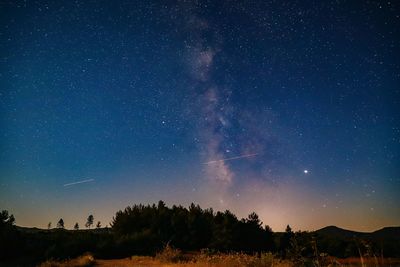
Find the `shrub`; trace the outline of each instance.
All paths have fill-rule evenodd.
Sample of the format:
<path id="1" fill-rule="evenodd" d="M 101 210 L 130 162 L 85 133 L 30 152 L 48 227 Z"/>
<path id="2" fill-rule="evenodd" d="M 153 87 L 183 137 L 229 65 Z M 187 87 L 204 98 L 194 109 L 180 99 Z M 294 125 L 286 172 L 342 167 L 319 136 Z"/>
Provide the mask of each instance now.
<path id="1" fill-rule="evenodd" d="M 160 260 L 162 262 L 177 262 L 181 260 L 182 258 L 182 254 L 180 250 L 172 247 L 168 244 L 161 250 L 161 251 L 156 254 L 156 259 Z"/>

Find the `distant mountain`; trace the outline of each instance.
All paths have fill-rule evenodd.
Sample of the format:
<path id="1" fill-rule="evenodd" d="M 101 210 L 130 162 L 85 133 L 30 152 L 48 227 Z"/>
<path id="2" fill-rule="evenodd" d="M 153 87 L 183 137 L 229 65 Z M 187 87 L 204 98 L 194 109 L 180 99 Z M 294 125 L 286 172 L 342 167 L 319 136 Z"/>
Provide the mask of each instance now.
<path id="1" fill-rule="evenodd" d="M 29 233 L 35 233 L 43 231 L 48 231 L 47 229 L 43 229 L 35 227 L 28 227 L 20 226 L 16 226 L 16 229 L 22 232 Z"/>
<path id="2" fill-rule="evenodd" d="M 349 238 L 356 237 L 363 237 L 371 233 L 369 233 L 354 231 L 340 228 L 336 226 L 328 226 L 315 231 L 315 233 L 328 236 L 337 237 Z"/>
<path id="3" fill-rule="evenodd" d="M 315 231 L 317 234 L 329 237 L 346 239 L 353 238 L 364 238 L 377 240 L 380 239 L 396 239 L 400 240 L 400 227 L 386 227 L 376 231 L 368 233 L 366 232 L 360 232 L 343 229 L 335 226 L 328 226 Z"/>
<path id="4" fill-rule="evenodd" d="M 372 233 L 373 237 L 377 239 L 396 239 L 400 241 L 400 227 L 386 227 Z"/>
<path id="5" fill-rule="evenodd" d="M 55 228 L 49 229 L 45 229 L 34 227 L 30 227 L 16 226 L 16 229 L 21 232 L 25 233 L 29 233 L 33 234 L 38 233 L 47 233 L 61 231 L 70 232 L 68 233 L 87 232 L 99 233 L 110 232 L 111 230 L 111 228 L 104 228 L 106 227 L 101 228 L 97 228 L 87 229 L 85 228 L 77 230 L 71 229 L 61 229 Z"/>

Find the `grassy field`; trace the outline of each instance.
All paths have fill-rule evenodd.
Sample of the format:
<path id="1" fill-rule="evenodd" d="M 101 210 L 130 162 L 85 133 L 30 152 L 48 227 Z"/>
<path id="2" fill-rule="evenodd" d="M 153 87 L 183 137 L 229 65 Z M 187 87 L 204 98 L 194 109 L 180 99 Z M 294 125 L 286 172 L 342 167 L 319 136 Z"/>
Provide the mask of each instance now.
<path id="1" fill-rule="evenodd" d="M 78 267 L 91 266 L 103 266 L 124 267 L 137 266 L 143 267 L 147 266 L 182 267 L 201 267 L 212 266 L 219 267 L 252 266 L 256 267 L 266 266 L 289 267 L 294 265 L 288 261 L 279 261 L 272 258 L 260 258 L 253 256 L 241 254 L 222 254 L 211 256 L 199 255 L 190 259 L 174 260 L 169 261 L 158 257 L 140 256 L 133 256 L 129 258 L 121 259 L 114 259 L 110 260 L 96 259 L 89 255 L 84 256 L 68 261 L 60 262 L 52 261 L 48 261 L 38 266 L 43 267 L 59 267 L 74 266 Z"/>
<path id="2" fill-rule="evenodd" d="M 39 265 L 39 267 L 59 267 L 74 266 L 78 267 L 93 266 L 103 266 L 124 267 L 133 266 L 144 267 L 148 266 L 193 267 L 285 267 L 296 267 L 300 266 L 313 267 L 331 267 L 335 266 L 352 267 L 384 267 L 388 266 L 395 267 L 400 267 L 400 259 L 382 258 L 373 256 L 363 257 L 355 257 L 342 259 L 328 256 L 327 254 L 322 254 L 313 258 L 297 257 L 283 260 L 271 253 L 264 253 L 251 255 L 243 253 L 212 253 L 208 250 L 204 250 L 199 252 L 185 253 L 168 245 L 153 257 L 149 256 L 132 256 L 128 258 L 120 259 L 95 259 L 93 255 L 87 254 L 77 258 L 65 261 L 47 261 Z"/>
<path id="3" fill-rule="evenodd" d="M 400 267 L 400 259 L 388 259 L 366 258 L 355 258 L 339 259 L 328 257 L 318 260 L 299 262 L 295 262 L 288 260 L 280 260 L 270 253 L 258 255 L 249 255 L 240 253 L 228 254 L 216 254 L 210 255 L 206 253 L 183 254 L 175 250 L 165 250 L 154 257 L 146 256 L 134 256 L 122 259 L 96 259 L 91 255 L 87 254 L 77 258 L 62 262 L 52 261 L 47 261 L 39 265 L 39 267 L 59 267 L 74 266 L 78 267 L 91 266 L 99 266 L 128 267 L 133 266 L 144 267 L 148 266 L 181 267 L 240 267 L 244 266 L 253 267 L 290 267 L 303 266 L 324 267 L 333 266 L 356 267 L 376 267 L 385 266 Z"/>

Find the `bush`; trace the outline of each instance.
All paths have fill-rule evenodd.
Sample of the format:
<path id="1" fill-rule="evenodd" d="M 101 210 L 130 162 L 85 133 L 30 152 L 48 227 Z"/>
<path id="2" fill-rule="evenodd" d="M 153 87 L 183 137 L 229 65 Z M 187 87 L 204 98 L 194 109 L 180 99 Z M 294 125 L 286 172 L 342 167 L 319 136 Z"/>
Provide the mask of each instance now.
<path id="1" fill-rule="evenodd" d="M 172 247 L 168 244 L 160 251 L 160 252 L 156 254 L 156 259 L 160 260 L 162 262 L 177 262 L 181 260 L 183 258 L 182 255 L 181 251 Z"/>

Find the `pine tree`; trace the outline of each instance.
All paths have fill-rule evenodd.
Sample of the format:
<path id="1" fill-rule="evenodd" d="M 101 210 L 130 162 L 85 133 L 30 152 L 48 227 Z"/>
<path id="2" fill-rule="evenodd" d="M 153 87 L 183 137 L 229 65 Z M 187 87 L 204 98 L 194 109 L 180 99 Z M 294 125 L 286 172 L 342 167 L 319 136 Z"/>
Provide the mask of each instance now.
<path id="1" fill-rule="evenodd" d="M 64 222 L 62 218 L 58 221 L 57 226 L 57 228 L 64 229 L 65 227 L 64 226 Z"/>
<path id="2" fill-rule="evenodd" d="M 87 219 L 86 225 L 85 223 L 86 228 L 87 228 L 91 229 L 89 228 L 93 225 L 94 219 L 93 215 L 89 215 Z"/>

